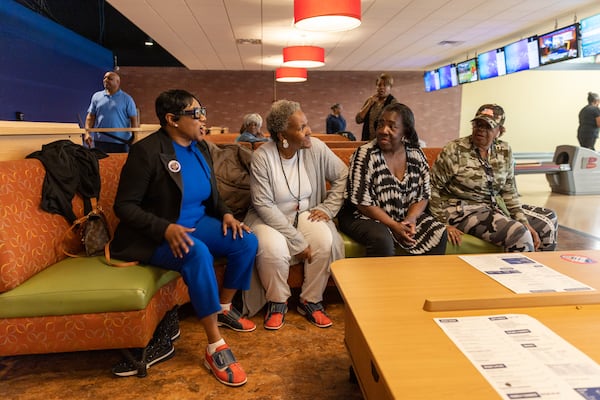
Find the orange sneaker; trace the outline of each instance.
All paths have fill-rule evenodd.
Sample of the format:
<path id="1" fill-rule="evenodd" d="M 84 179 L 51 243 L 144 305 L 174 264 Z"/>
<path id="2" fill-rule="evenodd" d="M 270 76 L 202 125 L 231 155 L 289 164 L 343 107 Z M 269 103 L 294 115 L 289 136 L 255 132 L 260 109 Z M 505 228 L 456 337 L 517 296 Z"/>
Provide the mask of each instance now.
<path id="1" fill-rule="evenodd" d="M 232 306 L 230 310 L 218 313 L 217 317 L 218 323 L 217 321 L 218 326 L 224 326 L 229 328 L 235 331 L 242 332 L 250 332 L 256 330 L 256 325 L 250 320 L 242 316 L 240 312 Z"/>
<path id="2" fill-rule="evenodd" d="M 301 315 L 305 316 L 306 319 L 314 325 L 321 328 L 326 328 L 332 326 L 332 321 L 326 313 L 323 307 L 321 302 L 315 303 L 308 302 L 304 301 L 299 303 L 297 310 Z"/>
<path id="3" fill-rule="evenodd" d="M 241 386 L 247 382 L 247 377 L 245 372 L 235 357 L 227 344 L 219 346 L 213 355 L 209 355 L 207 351 L 205 353 L 205 358 L 204 363 L 205 367 L 211 371 L 219 382 L 229 386 Z"/>
<path id="4" fill-rule="evenodd" d="M 269 302 L 267 306 L 267 310 L 264 321 L 264 328 L 270 330 L 278 330 L 284 325 L 285 315 L 287 311 L 287 304 L 278 302 Z"/>

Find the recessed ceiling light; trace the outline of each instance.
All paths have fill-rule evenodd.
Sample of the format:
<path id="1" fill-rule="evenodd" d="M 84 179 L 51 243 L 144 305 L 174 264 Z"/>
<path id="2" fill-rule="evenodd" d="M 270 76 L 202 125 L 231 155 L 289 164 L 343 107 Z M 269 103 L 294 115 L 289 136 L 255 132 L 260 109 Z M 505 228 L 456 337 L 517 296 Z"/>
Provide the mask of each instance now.
<path id="1" fill-rule="evenodd" d="M 239 39 L 236 39 L 236 43 L 239 44 L 245 44 L 258 45 L 262 44 L 262 40 L 260 39 L 252 39 L 243 38 Z"/>
<path id="2" fill-rule="evenodd" d="M 460 41 L 444 40 L 445 41 L 441 41 L 437 44 L 440 46 L 457 46 L 461 45 L 465 43 L 464 41 Z"/>

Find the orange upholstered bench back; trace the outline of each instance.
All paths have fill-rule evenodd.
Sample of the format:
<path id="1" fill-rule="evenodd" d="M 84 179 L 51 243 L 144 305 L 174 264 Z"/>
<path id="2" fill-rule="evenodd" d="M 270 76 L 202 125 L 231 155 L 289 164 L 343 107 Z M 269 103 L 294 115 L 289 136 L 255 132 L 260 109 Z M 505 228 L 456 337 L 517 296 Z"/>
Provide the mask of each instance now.
<path id="1" fill-rule="evenodd" d="M 63 216 L 46 212 L 40 208 L 43 184 L 46 172 L 42 163 L 36 159 L 0 161 L 0 293 L 14 288 L 30 277 L 61 260 L 66 257 L 62 251 L 62 241 L 65 231 L 69 228 L 69 224 Z M 100 160 L 101 188 L 99 204 L 103 209 L 112 228 L 116 227 L 117 221 L 112 208 L 119 179 L 120 172 L 126 158 L 126 154 L 115 154 Z M 83 203 L 81 198 L 77 196 L 73 199 L 73 210 L 77 216 L 83 215 Z"/>

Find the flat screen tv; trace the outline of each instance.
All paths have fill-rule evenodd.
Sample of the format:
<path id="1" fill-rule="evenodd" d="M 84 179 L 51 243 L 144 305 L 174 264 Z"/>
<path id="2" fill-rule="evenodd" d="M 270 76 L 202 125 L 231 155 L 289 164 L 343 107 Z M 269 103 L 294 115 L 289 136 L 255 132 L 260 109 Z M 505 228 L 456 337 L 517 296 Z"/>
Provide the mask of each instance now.
<path id="1" fill-rule="evenodd" d="M 493 50 L 477 55 L 477 66 L 479 74 L 479 79 L 483 80 L 504 75 L 506 74 L 506 68 L 504 52 L 503 48 Z"/>
<path id="2" fill-rule="evenodd" d="M 458 83 L 463 84 L 471 82 L 474 82 L 478 80 L 477 59 L 473 58 L 468 60 L 458 63 L 456 67 L 457 69 Z"/>
<path id="3" fill-rule="evenodd" d="M 579 53 L 578 48 L 578 24 L 573 24 L 539 36 L 538 37 L 538 43 L 540 62 L 540 66 L 571 59 L 577 58 Z"/>
<path id="4" fill-rule="evenodd" d="M 432 70 L 428 71 L 424 71 L 424 80 L 425 88 L 426 92 L 430 92 L 432 91 L 439 90 L 440 86 L 439 76 L 436 70 Z"/>
<path id="5" fill-rule="evenodd" d="M 600 54 L 600 14 L 580 20 L 580 31 L 581 47 L 582 57 L 594 56 L 595 55 Z"/>
<path id="6" fill-rule="evenodd" d="M 532 36 L 504 46 L 504 53 L 506 64 L 506 72 L 509 74 L 524 70 L 536 68 L 539 66 L 539 52 L 537 40 L 537 36 Z"/>
<path id="7" fill-rule="evenodd" d="M 440 89 L 450 88 L 458 85 L 458 80 L 456 66 L 455 64 L 451 64 L 440 67 L 438 70 L 438 72 L 440 83 Z"/>

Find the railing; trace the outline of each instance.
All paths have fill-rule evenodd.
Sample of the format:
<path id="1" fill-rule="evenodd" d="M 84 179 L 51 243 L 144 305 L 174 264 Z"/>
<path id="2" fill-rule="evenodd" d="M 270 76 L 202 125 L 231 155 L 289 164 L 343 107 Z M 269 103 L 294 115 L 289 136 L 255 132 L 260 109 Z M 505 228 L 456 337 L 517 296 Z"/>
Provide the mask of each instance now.
<path id="1" fill-rule="evenodd" d="M 0 121 L 0 160 L 8 160 L 23 159 L 29 154 L 41 149 L 42 145 L 59 140 L 70 140 L 78 144 L 82 144 L 82 136 L 85 130 L 76 123 L 42 122 L 20 121 Z M 160 127 L 158 125 L 150 124 L 143 124 L 138 128 L 127 128 L 123 130 L 136 132 L 137 141 Z M 94 129 L 95 132 L 101 129 Z"/>

